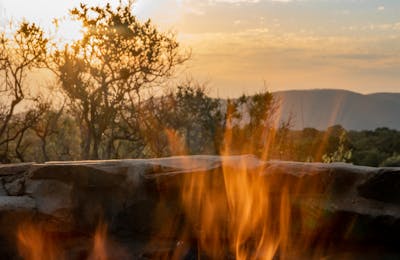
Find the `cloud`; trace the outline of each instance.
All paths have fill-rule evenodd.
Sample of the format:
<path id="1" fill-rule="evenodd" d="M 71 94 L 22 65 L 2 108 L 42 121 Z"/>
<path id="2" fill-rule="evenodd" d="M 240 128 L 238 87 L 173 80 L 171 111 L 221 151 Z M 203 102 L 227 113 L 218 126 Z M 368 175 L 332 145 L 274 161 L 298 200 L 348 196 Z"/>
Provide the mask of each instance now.
<path id="1" fill-rule="evenodd" d="M 264 79 L 274 88 L 325 87 L 344 87 L 375 88 L 385 86 L 397 86 L 400 79 L 400 43 L 400 24 L 397 16 L 400 4 L 381 1 L 378 5 L 371 0 L 236 0 L 180 0 L 181 21 L 176 26 L 179 38 L 184 46 L 191 46 L 193 57 L 188 66 L 195 77 L 209 82 L 223 93 L 240 93 L 245 88 L 262 87 Z M 385 16 L 375 15 L 384 11 Z"/>

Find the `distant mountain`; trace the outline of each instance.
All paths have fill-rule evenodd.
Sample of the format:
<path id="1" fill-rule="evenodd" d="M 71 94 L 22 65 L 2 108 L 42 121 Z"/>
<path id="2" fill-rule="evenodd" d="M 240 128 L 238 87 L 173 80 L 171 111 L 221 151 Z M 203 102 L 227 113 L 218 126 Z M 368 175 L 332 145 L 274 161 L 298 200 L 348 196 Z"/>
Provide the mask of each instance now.
<path id="1" fill-rule="evenodd" d="M 330 126 L 337 124 L 341 124 L 344 128 L 351 130 L 372 130 L 378 127 L 387 127 L 396 129 L 400 129 L 400 93 L 378 93 L 365 95 L 345 90 L 320 89 L 314 90 L 301 90 L 281 91 L 272 93 L 280 100 L 282 118 L 287 119 L 291 113 L 293 116 L 293 129 L 302 129 L 305 127 L 311 127 L 323 130 Z"/>

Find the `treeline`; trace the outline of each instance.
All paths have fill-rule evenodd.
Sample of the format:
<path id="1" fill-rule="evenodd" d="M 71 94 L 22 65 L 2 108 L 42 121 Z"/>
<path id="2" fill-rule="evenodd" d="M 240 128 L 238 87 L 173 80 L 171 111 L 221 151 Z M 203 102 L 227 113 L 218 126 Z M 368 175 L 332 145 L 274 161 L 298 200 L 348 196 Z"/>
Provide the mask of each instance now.
<path id="1" fill-rule="evenodd" d="M 288 128 L 288 124 L 281 124 L 276 129 L 275 118 L 277 103 L 270 92 L 264 92 L 251 96 L 243 96 L 239 99 L 233 100 L 224 100 L 211 98 L 207 96 L 204 88 L 191 82 L 157 96 L 152 96 L 135 105 L 135 116 L 127 119 L 111 126 L 113 133 L 108 132 L 98 140 L 96 159 L 144 158 L 177 155 L 204 154 L 236 154 L 251 153 L 262 156 L 267 147 L 274 147 L 268 153 L 272 155 L 285 146 L 285 141 Z M 41 162 L 46 161 L 91 159 L 85 151 L 86 145 L 86 132 L 80 120 L 64 106 L 57 110 L 50 109 L 41 111 L 27 126 L 26 131 L 16 132 L 22 120 L 31 116 L 27 112 L 15 115 L 9 122 L 8 133 L 19 137 L 11 139 L 0 146 L 0 157 L 3 163 L 31 161 Z"/>
<path id="2" fill-rule="evenodd" d="M 306 128 L 300 131 L 290 130 L 286 140 L 288 148 L 279 159 L 299 161 L 322 162 L 349 162 L 357 165 L 374 166 L 400 166 L 400 131 L 384 127 L 373 130 L 353 131 L 348 131 L 338 124 L 329 128 L 325 131 L 320 131 L 313 128 Z"/>
<path id="3" fill-rule="evenodd" d="M 105 135 L 99 142 L 97 159 L 143 158 L 198 154 L 254 154 L 266 160 L 272 159 L 311 162 L 350 162 L 358 165 L 379 166 L 400 166 L 400 131 L 385 128 L 365 131 L 348 131 L 339 125 L 333 126 L 324 131 L 308 128 L 298 131 L 290 129 L 290 121 L 277 123 L 279 119 L 277 112 L 280 103 L 268 92 L 263 92 L 250 96 L 243 96 L 234 100 L 225 100 L 208 97 L 204 87 L 189 81 L 160 95 L 148 97 L 135 107 L 135 116 L 112 126 L 115 135 Z M 7 130 L 8 136 L 14 137 L 0 146 L 0 157 L 3 163 L 11 162 L 89 159 L 84 151 L 86 143 L 86 132 L 79 119 L 67 107 L 63 106 L 58 111 L 47 107 L 18 114 L 12 117 Z"/>

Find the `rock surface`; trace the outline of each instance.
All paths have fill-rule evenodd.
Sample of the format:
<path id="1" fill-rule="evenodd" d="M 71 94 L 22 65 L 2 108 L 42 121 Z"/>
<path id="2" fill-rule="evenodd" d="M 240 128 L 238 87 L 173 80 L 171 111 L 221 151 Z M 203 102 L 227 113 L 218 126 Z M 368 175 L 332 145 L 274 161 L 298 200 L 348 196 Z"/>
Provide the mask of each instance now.
<path id="1" fill-rule="evenodd" d="M 127 259 L 156 258 L 153 251 L 159 252 L 171 250 L 171 244 L 175 246 L 179 238 L 171 234 L 163 237 L 166 246 L 151 247 L 149 241 L 154 240 L 171 220 L 183 217 L 179 198 L 185 178 L 190 175 L 196 176 L 200 174 L 223 182 L 222 171 L 228 169 L 232 171 L 245 171 L 249 174 L 261 174 L 270 187 L 269 192 L 271 197 L 281 194 L 284 186 L 291 196 L 294 212 L 301 211 L 305 218 L 313 224 L 311 228 L 315 241 L 327 240 L 329 244 L 336 243 L 340 254 L 353 255 L 350 259 L 358 259 L 359 246 L 372 245 L 379 251 L 382 247 L 393 255 L 399 256 L 396 251 L 400 229 L 400 168 L 376 168 L 355 166 L 341 163 L 329 164 L 274 161 L 263 162 L 252 155 L 223 157 L 217 156 L 188 156 L 154 159 L 66 162 L 52 162 L 40 164 L 0 165 L 0 244 L 7 240 L 8 246 L 0 245 L 0 254 L 18 258 L 13 234 L 21 224 L 27 221 L 36 224 L 45 223 L 45 229 L 52 234 L 71 239 L 89 241 L 99 223 L 107 223 L 110 237 L 127 248 Z M 71 249 L 70 243 L 66 247 L 69 252 L 84 251 L 68 258 L 79 259 L 89 255 L 90 244 L 82 249 Z M 216 186 L 223 189 L 224 185 Z M 368 251 L 369 256 L 374 254 Z M 330 255 L 324 255 L 329 259 Z"/>

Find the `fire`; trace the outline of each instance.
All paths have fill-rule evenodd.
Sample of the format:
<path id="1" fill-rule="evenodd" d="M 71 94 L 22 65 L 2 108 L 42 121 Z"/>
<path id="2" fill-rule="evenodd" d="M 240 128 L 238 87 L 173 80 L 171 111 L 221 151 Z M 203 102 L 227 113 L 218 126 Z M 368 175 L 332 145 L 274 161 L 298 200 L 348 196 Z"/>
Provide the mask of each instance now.
<path id="1" fill-rule="evenodd" d="M 98 260 L 119 259 L 131 259 L 131 258 L 125 249 L 118 243 L 111 238 L 108 234 L 108 225 L 104 221 L 100 221 L 95 231 L 92 241 L 92 245 L 91 252 L 88 258 L 90 260 Z"/>
<path id="2" fill-rule="evenodd" d="M 171 194 L 164 194 L 158 207 L 162 229 L 157 237 L 167 240 L 171 238 L 177 239 L 171 253 L 166 247 L 157 246 L 155 259 L 181 259 L 185 258 L 208 259 L 297 259 L 298 251 L 311 250 L 306 255 L 308 259 L 319 258 L 324 255 L 323 248 L 318 245 L 320 237 L 314 237 L 314 230 L 323 216 L 320 209 L 318 198 L 304 206 L 295 205 L 299 196 L 318 190 L 319 183 L 304 182 L 280 176 L 267 168 L 268 154 L 277 134 L 275 129 L 254 129 L 257 135 L 249 137 L 235 135 L 230 124 L 231 121 L 228 114 L 224 143 L 221 153 L 222 162 L 220 167 L 213 170 L 197 167 L 195 172 L 176 174 L 175 182 L 171 185 L 174 190 L 174 197 L 167 197 Z M 38 226 L 28 225 L 18 229 L 18 247 L 21 254 L 25 259 L 62 259 L 59 247 L 52 242 Z M 127 256 L 107 237 L 107 225 L 100 222 L 93 236 L 93 246 L 88 259 L 95 260 L 105 260 L 116 256 Z M 165 130 L 171 152 L 178 155 L 184 155 L 186 151 L 185 142 L 176 131 Z M 259 148 L 260 136 L 263 141 L 261 161 L 249 156 L 232 156 L 232 147 L 242 146 L 240 154 L 249 153 Z M 178 193 L 179 217 L 175 218 L 175 208 L 168 206 L 168 198 L 175 200 Z M 193 162 L 189 157 L 180 157 L 190 167 Z M 171 213 L 171 219 L 163 217 Z"/>
<path id="3" fill-rule="evenodd" d="M 184 215 L 183 227 L 176 225 L 173 232 L 180 232 L 178 244 L 183 246 L 177 246 L 172 255 L 163 258 L 172 259 L 181 259 L 189 254 L 200 259 L 224 259 L 228 258 L 239 259 L 273 259 L 277 257 L 282 259 L 293 258 L 294 252 L 310 246 L 313 240 L 308 228 L 308 212 L 293 212 L 293 199 L 304 187 L 294 185 L 289 181 L 273 177 L 271 173 L 267 171 L 266 164 L 257 165 L 252 156 L 232 156 L 231 144 L 238 148 L 237 142 L 241 142 L 242 149 L 241 154 L 254 151 L 260 141 L 253 137 L 248 140 L 234 135 L 228 115 L 226 132 L 224 138 L 225 145 L 222 150 L 222 167 L 213 171 L 200 171 L 184 175 L 179 192 L 182 210 Z M 256 129 L 264 138 L 264 146 L 261 154 L 263 162 L 268 159 L 268 151 L 276 136 L 276 132 L 272 129 Z M 181 146 L 184 151 L 185 143 L 175 135 L 168 135 L 170 144 L 174 147 Z M 308 182 L 307 190 L 311 191 L 315 188 Z M 305 236 L 300 239 L 293 230 Z M 318 221 L 318 212 L 313 220 Z M 291 222 L 296 218 L 296 226 Z M 312 254 L 311 258 L 318 257 Z M 188 161 L 188 166 L 192 162 Z"/>
<path id="4" fill-rule="evenodd" d="M 95 232 L 93 240 L 93 245 L 92 252 L 89 258 L 91 260 L 106 260 L 108 259 L 107 246 L 107 225 L 101 222 L 100 222 Z"/>
<path id="5" fill-rule="evenodd" d="M 42 259 L 53 260 L 64 259 L 62 255 L 62 250 L 49 233 L 45 231 L 44 225 L 39 224 L 27 223 L 23 223 L 18 227 L 17 234 L 17 246 L 20 254 L 23 259 L 30 260 L 44 260 Z"/>
<path id="6" fill-rule="evenodd" d="M 232 163 L 227 161 L 223 163 L 222 174 L 218 171 L 211 174 L 201 173 L 184 176 L 182 195 L 182 206 L 187 220 L 184 237 L 196 237 L 198 251 L 214 259 L 222 259 L 232 255 L 235 259 L 271 259 L 277 255 L 284 256 L 289 246 L 289 229 L 291 214 L 290 199 L 286 188 L 282 186 L 282 191 L 273 198 L 269 198 L 270 186 L 262 173 L 262 169 L 252 170 L 243 161 L 235 162 L 243 165 L 239 169 L 231 167 Z"/>
<path id="7" fill-rule="evenodd" d="M 19 225 L 16 236 L 18 251 L 21 257 L 26 260 L 55 260 L 72 259 L 76 259 L 71 254 L 68 242 L 54 234 L 46 230 L 46 224 L 27 222 Z M 84 255 L 88 256 L 83 259 L 96 260 L 119 259 L 129 259 L 128 255 L 123 248 L 110 239 L 107 234 L 107 225 L 100 221 L 91 239 L 76 240 L 74 243 L 81 241 L 83 250 L 79 255 L 81 255 L 80 260 Z"/>

